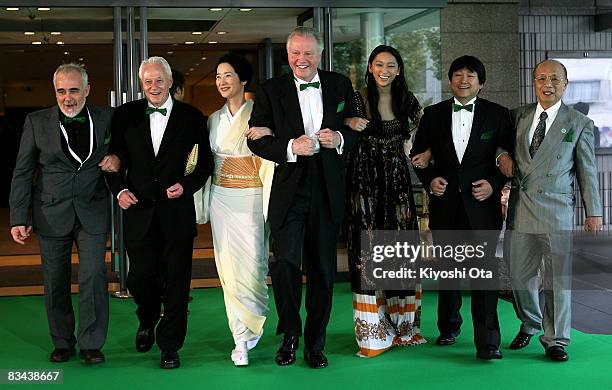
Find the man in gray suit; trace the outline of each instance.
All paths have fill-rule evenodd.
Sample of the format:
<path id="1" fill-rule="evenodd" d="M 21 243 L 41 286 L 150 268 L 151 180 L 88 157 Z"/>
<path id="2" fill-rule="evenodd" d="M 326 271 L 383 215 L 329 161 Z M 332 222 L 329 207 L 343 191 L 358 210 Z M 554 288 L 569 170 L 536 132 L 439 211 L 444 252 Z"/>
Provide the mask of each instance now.
<path id="1" fill-rule="evenodd" d="M 109 195 L 102 171 L 113 172 L 118 170 L 119 160 L 114 156 L 107 156 L 110 134 L 111 109 L 86 105 L 89 88 L 87 72 L 78 64 L 65 64 L 58 67 L 52 77 L 58 106 L 31 113 L 26 118 L 11 186 L 10 205 L 11 234 L 14 241 L 23 245 L 34 227 L 39 241 L 44 282 L 45 302 L 50 333 L 55 348 L 49 357 L 51 362 L 66 362 L 75 354 L 75 320 L 71 299 L 71 253 L 73 242 L 77 244 L 79 259 L 78 279 L 79 289 L 78 340 L 81 359 L 90 364 L 105 362 L 101 349 L 106 339 L 108 324 L 108 296 L 104 262 L 105 258 L 107 231 L 109 226 Z M 32 212 L 32 223 L 28 222 L 30 205 Z"/>
<path id="2" fill-rule="evenodd" d="M 568 361 L 568 355 L 564 348 L 570 343 L 571 311 L 571 236 L 574 216 L 574 178 L 580 187 L 586 212 L 585 230 L 595 232 L 602 227 L 602 208 L 600 200 L 593 141 L 593 121 L 577 111 L 565 105 L 561 100 L 568 83 L 566 69 L 559 61 L 547 60 L 537 65 L 533 71 L 534 87 L 537 103 L 517 108 L 512 113 L 516 131 L 514 162 L 507 154 L 499 155 L 501 171 L 508 176 L 515 174 L 509 202 L 505 248 L 509 261 L 516 310 L 522 324 L 519 332 L 510 345 L 510 349 L 520 349 L 528 345 L 531 337 L 543 329 L 544 333 L 539 339 L 551 361 Z M 544 314 L 540 308 L 538 269 L 543 276 L 544 298 Z"/>

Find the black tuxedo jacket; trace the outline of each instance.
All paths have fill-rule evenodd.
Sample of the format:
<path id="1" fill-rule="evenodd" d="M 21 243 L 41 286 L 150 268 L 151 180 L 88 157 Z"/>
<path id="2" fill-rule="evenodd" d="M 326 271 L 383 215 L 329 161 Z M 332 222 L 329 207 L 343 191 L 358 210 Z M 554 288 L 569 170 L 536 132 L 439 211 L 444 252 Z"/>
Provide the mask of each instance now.
<path id="1" fill-rule="evenodd" d="M 500 196 L 503 186 L 507 180 L 500 172 L 495 163 L 497 148 L 511 150 L 512 142 L 512 129 L 509 111 L 505 107 L 481 98 L 476 98 L 474 116 L 470 136 L 462 162 L 458 161 L 452 138 L 452 108 L 453 98 L 426 108 L 420 122 L 411 153 L 411 157 L 430 148 L 433 156 L 433 161 L 426 169 L 414 169 L 425 189 L 429 190 L 431 181 L 436 177 L 443 177 L 448 183 L 445 193 L 441 196 L 430 195 L 429 224 L 432 229 L 452 229 L 458 202 L 462 202 L 473 229 L 486 230 L 497 230 L 501 228 L 502 218 Z M 493 194 L 484 201 L 478 201 L 471 195 L 473 182 L 481 179 L 487 180 L 493 188 Z"/>
<path id="2" fill-rule="evenodd" d="M 248 146 L 255 154 L 278 164 L 275 169 L 269 204 L 269 217 L 272 229 L 278 229 L 283 223 L 308 159 L 321 158 L 325 188 L 329 202 L 332 221 L 340 223 L 343 217 L 345 196 L 344 180 L 345 166 L 344 158 L 355 142 L 355 133 L 348 127 L 343 124 L 344 118 L 356 116 L 353 90 L 349 79 L 337 73 L 320 70 L 318 72 L 322 88 L 323 116 L 321 127 L 341 132 L 344 139 L 343 154 L 338 154 L 335 149 L 321 148 L 319 154 L 310 157 L 298 156 L 297 162 L 287 163 L 287 146 L 290 139 L 296 139 L 305 134 L 298 96 L 293 76 L 290 74 L 270 79 L 258 87 L 249 126 L 264 126 L 273 130 L 274 136 L 266 136 L 254 141 L 248 140 Z"/>
<path id="3" fill-rule="evenodd" d="M 174 239 L 197 235 L 193 193 L 202 187 L 212 171 L 213 161 L 209 143 L 205 119 L 201 112 L 194 107 L 187 104 L 175 101 L 167 124 L 157 156 L 155 157 L 151 138 L 149 117 L 145 112 L 147 105 L 146 98 L 124 104 L 115 110 L 111 126 L 112 132 L 111 153 L 117 154 L 122 159 L 122 168 L 119 174 L 112 175 L 111 188 L 116 196 L 122 189 L 128 189 L 138 198 L 138 203 L 125 210 L 125 232 L 127 240 L 139 240 L 146 233 L 156 212 L 165 237 Z M 195 144 L 198 145 L 198 162 L 195 169 L 191 174 L 185 175 L 186 161 Z M 183 185 L 184 194 L 176 199 L 168 199 L 166 189 L 176 183 Z"/>

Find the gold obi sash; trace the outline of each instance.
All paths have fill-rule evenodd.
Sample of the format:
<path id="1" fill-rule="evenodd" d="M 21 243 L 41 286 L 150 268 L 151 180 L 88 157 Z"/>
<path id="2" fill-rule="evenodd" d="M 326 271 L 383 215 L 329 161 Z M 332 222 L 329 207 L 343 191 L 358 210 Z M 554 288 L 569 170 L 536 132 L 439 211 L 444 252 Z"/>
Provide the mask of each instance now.
<path id="1" fill-rule="evenodd" d="M 260 179 L 259 172 L 261 165 L 261 159 L 255 156 L 230 156 L 219 154 L 215 154 L 215 171 L 213 177 L 212 183 L 220 187 L 233 188 L 253 188 L 262 187 L 262 183 Z"/>

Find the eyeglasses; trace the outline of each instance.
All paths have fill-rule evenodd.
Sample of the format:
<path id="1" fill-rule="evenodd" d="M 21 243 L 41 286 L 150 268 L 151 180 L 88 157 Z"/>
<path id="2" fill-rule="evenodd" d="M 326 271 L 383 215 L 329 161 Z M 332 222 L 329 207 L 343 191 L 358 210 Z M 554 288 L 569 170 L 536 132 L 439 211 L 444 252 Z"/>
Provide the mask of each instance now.
<path id="1" fill-rule="evenodd" d="M 549 81 L 554 85 L 558 85 L 564 81 L 564 79 L 556 75 L 549 75 L 551 76 L 543 75 L 539 75 L 534 78 L 535 82 L 542 83 L 546 83 L 547 80 L 551 80 Z"/>

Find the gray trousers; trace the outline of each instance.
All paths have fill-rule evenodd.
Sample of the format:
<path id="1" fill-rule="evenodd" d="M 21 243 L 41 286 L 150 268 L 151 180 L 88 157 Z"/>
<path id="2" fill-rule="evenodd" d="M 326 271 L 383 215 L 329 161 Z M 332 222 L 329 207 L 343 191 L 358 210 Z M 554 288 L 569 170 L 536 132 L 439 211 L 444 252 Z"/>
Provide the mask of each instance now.
<path id="1" fill-rule="evenodd" d="M 39 236 L 44 284 L 44 293 L 46 310 L 50 334 L 55 348 L 69 348 L 75 345 L 77 341 L 81 349 L 101 349 L 106 340 L 109 315 L 107 281 L 104 264 L 106 245 L 106 234 L 88 234 L 77 222 L 73 231 L 67 236 L 59 237 Z M 71 253 L 73 242 L 77 245 L 79 262 L 78 275 L 79 292 L 78 299 L 78 328 L 77 339 L 74 334 L 75 326 L 75 318 L 71 298 Z"/>
<path id="2" fill-rule="evenodd" d="M 556 346 L 567 346 L 570 341 L 571 317 L 571 281 L 572 277 L 571 256 L 571 232 L 566 232 L 543 234 L 523 233 L 507 230 L 505 240 L 505 254 L 508 258 L 516 310 L 519 318 L 522 322 L 521 331 L 528 334 L 534 335 L 543 329 L 545 333 L 539 338 L 545 348 Z M 539 292 L 541 281 L 537 271 L 541 272 L 543 283 L 544 314 L 540 308 L 540 301 Z"/>

